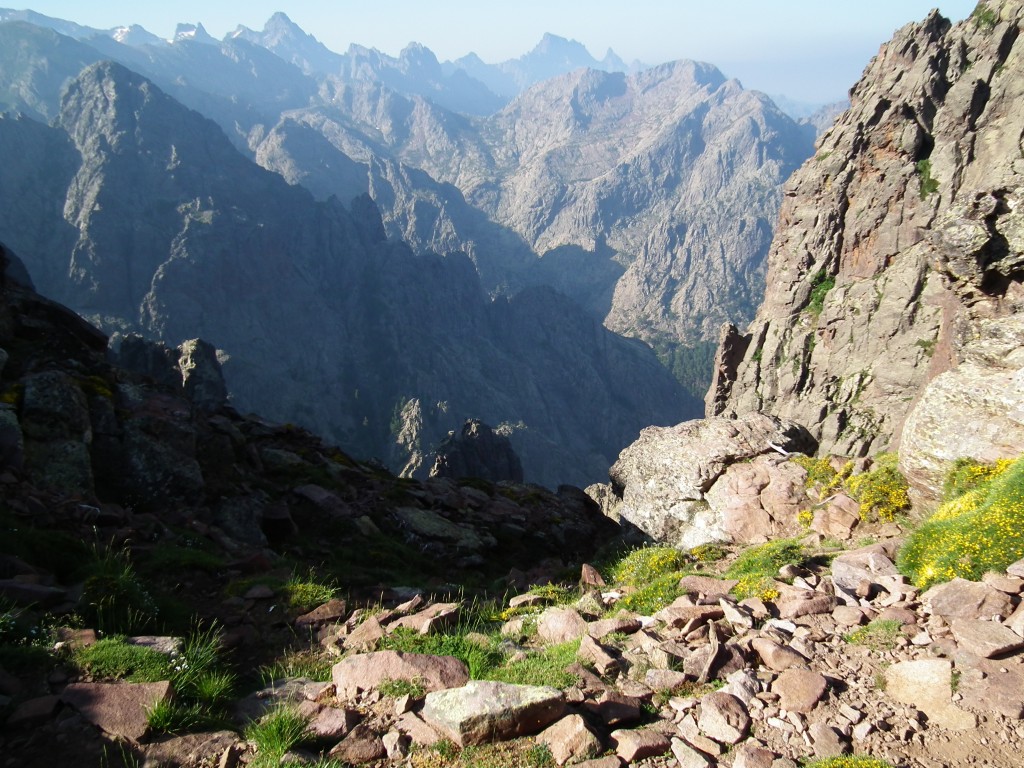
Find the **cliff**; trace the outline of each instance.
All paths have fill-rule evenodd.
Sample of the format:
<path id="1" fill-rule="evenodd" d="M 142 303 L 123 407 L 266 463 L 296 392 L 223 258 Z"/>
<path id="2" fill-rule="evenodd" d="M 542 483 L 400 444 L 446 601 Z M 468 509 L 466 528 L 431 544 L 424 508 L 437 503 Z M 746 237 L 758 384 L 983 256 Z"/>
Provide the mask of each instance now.
<path id="1" fill-rule="evenodd" d="M 1023 340 L 1018 316 L 1024 299 L 1021 226 L 1024 115 L 1018 110 L 1024 81 L 1021 2 L 982 2 L 972 17 L 954 26 L 937 13 L 899 30 L 874 58 L 851 93 L 851 106 L 819 140 L 816 153 L 789 180 L 770 254 L 766 295 L 745 335 L 733 328 L 724 331 L 716 364 L 716 378 L 707 399 L 707 414 L 732 416 L 758 410 L 807 425 L 826 452 L 860 455 L 902 447 L 910 455 L 920 447 L 920 427 L 905 427 L 909 416 L 928 401 L 926 386 L 946 371 L 958 372 L 959 406 L 942 411 L 947 456 L 970 445 L 957 446 L 961 436 L 977 433 L 984 380 L 1010 380 L 1020 367 L 1015 356 Z M 931 467 L 927 477 L 916 469 L 910 472 L 922 490 L 935 487 L 935 456 L 906 461 Z M 1013 408 L 995 408 L 1003 429 L 1021 421 Z"/>

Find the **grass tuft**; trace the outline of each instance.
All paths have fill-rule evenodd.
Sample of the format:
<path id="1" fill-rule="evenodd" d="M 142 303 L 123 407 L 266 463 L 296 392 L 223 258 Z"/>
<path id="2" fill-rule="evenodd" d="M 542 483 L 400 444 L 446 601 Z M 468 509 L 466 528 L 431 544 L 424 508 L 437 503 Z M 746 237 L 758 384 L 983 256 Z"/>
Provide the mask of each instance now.
<path id="1" fill-rule="evenodd" d="M 244 734 L 246 739 L 256 745 L 256 758 L 249 765 L 255 768 L 266 768 L 279 765 L 282 757 L 294 746 L 306 738 L 308 721 L 293 708 L 282 706 L 272 710 L 257 721 L 246 727 Z"/>

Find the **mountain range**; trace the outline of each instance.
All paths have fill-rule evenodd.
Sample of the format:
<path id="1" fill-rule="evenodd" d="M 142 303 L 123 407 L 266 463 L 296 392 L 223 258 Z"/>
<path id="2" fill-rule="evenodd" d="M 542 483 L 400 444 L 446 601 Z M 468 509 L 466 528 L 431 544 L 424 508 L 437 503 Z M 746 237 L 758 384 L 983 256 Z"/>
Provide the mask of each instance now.
<path id="1" fill-rule="evenodd" d="M 765 260 L 784 180 L 810 152 L 814 132 L 706 63 L 680 62 L 630 71 L 611 53 L 598 63 L 579 44 L 549 35 L 529 55 L 486 69 L 470 58 L 443 65 L 423 46 L 409 45 L 397 59 L 357 45 L 338 55 L 277 13 L 260 33 L 242 27 L 218 42 L 198 26 L 181 25 L 172 41 L 157 40 L 138 29 L 95 30 L 25 12 L 0 11 L 0 104 L 13 112 L 0 121 L 0 145 L 10 168 L 0 183 L 0 237 L 24 258 L 38 287 L 112 332 L 138 331 L 174 344 L 201 335 L 223 351 L 225 371 L 236 405 L 316 429 L 362 455 L 378 457 L 397 470 L 420 471 L 429 449 L 469 418 L 481 418 L 511 433 L 528 479 L 549 484 L 596 481 L 641 427 L 695 416 L 710 376 L 710 357 L 721 322 L 748 322 L 763 288 Z"/>

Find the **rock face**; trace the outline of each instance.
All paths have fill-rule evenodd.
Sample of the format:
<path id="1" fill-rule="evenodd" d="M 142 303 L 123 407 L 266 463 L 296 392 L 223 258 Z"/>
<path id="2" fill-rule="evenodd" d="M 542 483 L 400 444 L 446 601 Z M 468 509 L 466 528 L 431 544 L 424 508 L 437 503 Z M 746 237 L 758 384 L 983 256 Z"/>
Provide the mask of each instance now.
<path id="1" fill-rule="evenodd" d="M 808 425 L 827 452 L 856 455 L 897 447 L 914 455 L 905 466 L 920 487 L 934 491 L 934 477 L 951 453 L 977 451 L 987 457 L 1022 452 L 1017 375 L 1022 300 L 1021 174 L 1024 169 L 1019 143 L 1024 117 L 1018 108 L 1022 87 L 1022 8 L 1019 2 L 983 2 L 974 16 L 954 26 L 935 12 L 922 22 L 905 26 L 882 48 L 851 93 L 851 106 L 820 139 L 817 154 L 789 179 L 771 252 L 766 297 L 742 341 L 721 346 L 719 385 L 709 398 L 708 415 L 735 415 L 758 409 Z M 1009 416 L 1009 433 L 992 447 L 980 445 Z M 746 345 L 741 362 L 735 362 L 735 349 Z M 936 435 L 939 412 L 945 424 Z"/>
<path id="2" fill-rule="evenodd" d="M 54 129 L 25 119 L 0 118 L 0 145 L 5 157 L 28 159 L 22 166 L 11 162 L 0 184 L 3 202 L 26 214 L 0 222 L 0 238 L 10 236 L 41 289 L 112 331 L 144 333 L 174 347 L 199 335 L 227 353 L 223 371 L 234 406 L 316 429 L 359 455 L 385 457 L 399 470 L 470 417 L 517 427 L 512 439 L 528 480 L 553 486 L 569 481 L 581 485 L 603 478 L 618 451 L 646 424 L 677 422 L 697 409 L 647 347 L 615 336 L 553 289 L 537 287 L 492 300 L 482 288 L 472 262 L 464 256 L 416 255 L 400 243 L 386 241 L 378 210 L 365 195 L 347 211 L 336 199 L 318 203 L 306 192 L 259 168 L 233 149 L 215 125 L 174 101 L 148 80 L 114 63 L 93 64 L 68 85 Z M 52 200 L 65 201 L 24 212 L 25 199 Z"/>
<path id="3" fill-rule="evenodd" d="M 712 541 L 754 542 L 767 540 L 795 522 L 803 496 L 804 472 L 781 457 L 775 450 L 813 452 L 814 442 L 802 426 L 761 414 L 751 414 L 735 420 L 718 418 L 685 422 L 672 428 L 646 428 L 635 443 L 624 449 L 610 472 L 613 502 L 606 501 L 606 511 L 634 525 L 653 539 L 686 549 Z M 587 489 L 596 498 L 603 495 L 596 489 Z"/>
<path id="4" fill-rule="evenodd" d="M 496 481 L 523 482 L 522 465 L 507 436 L 495 433 L 492 428 L 476 419 L 465 422 L 458 436 L 451 432 L 436 450 L 433 464 L 429 473 L 430 477 L 446 477 L 455 478 L 476 477 Z"/>

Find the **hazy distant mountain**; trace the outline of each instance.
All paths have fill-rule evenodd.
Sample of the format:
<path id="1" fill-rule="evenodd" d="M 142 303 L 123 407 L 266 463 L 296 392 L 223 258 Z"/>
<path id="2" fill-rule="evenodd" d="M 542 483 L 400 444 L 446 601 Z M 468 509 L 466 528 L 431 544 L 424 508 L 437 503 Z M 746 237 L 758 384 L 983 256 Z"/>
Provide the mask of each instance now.
<path id="1" fill-rule="evenodd" d="M 263 28 L 262 32 L 258 32 L 241 25 L 233 32 L 228 35 L 226 39 L 243 39 L 267 49 L 298 67 L 307 75 L 319 73 L 323 74 L 339 72 L 344 65 L 344 57 L 332 51 L 298 26 L 285 13 L 279 12 L 272 15 Z"/>
<path id="2" fill-rule="evenodd" d="M 458 188 L 464 200 L 519 237 L 540 257 L 526 273 L 514 258 L 505 272 L 482 273 L 488 288 L 537 282 L 559 287 L 616 330 L 658 343 L 696 345 L 714 341 L 720 323 L 731 318 L 749 318 L 763 286 L 764 263 L 785 177 L 812 151 L 812 137 L 760 93 L 745 90 L 709 65 L 678 62 L 631 75 L 581 70 L 533 86 L 496 114 L 483 120 L 468 120 L 422 100 L 404 98 L 391 91 L 352 85 L 320 95 L 329 104 L 289 113 L 322 133 L 335 147 L 361 163 L 387 155 Z M 415 210 L 418 220 L 433 219 L 437 236 L 419 246 L 444 251 L 458 243 L 469 253 L 486 254 L 449 208 L 438 216 L 422 206 Z M 386 220 L 403 216 L 380 197 Z"/>
<path id="3" fill-rule="evenodd" d="M 0 8 L 0 23 L 20 21 L 27 22 L 35 26 L 55 31 L 66 36 L 78 39 L 91 37 L 95 35 L 109 34 L 111 30 L 102 30 L 85 26 L 69 21 L 46 16 L 31 10 L 20 10 Z"/>
<path id="4" fill-rule="evenodd" d="M 534 49 L 520 57 L 496 64 L 486 64 L 473 52 L 452 62 L 447 62 L 443 65 L 446 72 L 463 71 L 483 83 L 495 93 L 509 100 L 536 83 L 583 68 L 607 71 L 626 71 L 642 68 L 639 64 L 629 68 L 610 48 L 601 62 L 594 58 L 580 42 L 547 33 Z"/>
<path id="5" fill-rule="evenodd" d="M 231 356 L 224 369 L 238 406 L 314 427 L 363 455 L 378 455 L 401 467 L 471 416 L 516 426 L 514 439 L 529 477 L 545 483 L 585 483 L 602 476 L 617 453 L 646 423 L 668 423 L 693 414 L 695 407 L 645 346 L 616 336 L 552 290 L 538 288 L 491 302 L 467 257 L 417 256 L 401 242 L 386 242 L 377 211 L 365 196 L 347 211 L 335 199 L 319 204 L 306 190 L 256 166 L 234 150 L 215 124 L 178 104 L 145 78 L 116 64 L 98 62 L 68 84 L 53 128 L 26 118 L 0 118 L 0 148 L 6 163 L 0 186 L 0 238 L 22 253 L 38 287 L 111 330 L 137 330 L 173 342 L 199 334 Z"/>

